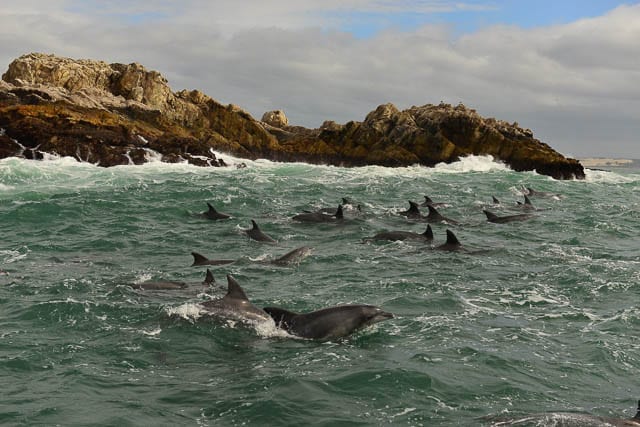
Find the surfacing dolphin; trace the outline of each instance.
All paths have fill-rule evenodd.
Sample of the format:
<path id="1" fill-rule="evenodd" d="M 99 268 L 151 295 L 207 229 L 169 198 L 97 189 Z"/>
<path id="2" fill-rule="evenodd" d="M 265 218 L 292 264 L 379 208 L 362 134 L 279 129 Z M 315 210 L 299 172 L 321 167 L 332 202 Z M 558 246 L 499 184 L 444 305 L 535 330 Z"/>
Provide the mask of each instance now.
<path id="1" fill-rule="evenodd" d="M 405 216 L 410 219 L 415 219 L 420 220 L 425 218 L 421 213 L 418 204 L 412 201 L 408 201 L 410 206 L 408 210 L 399 212 L 398 211 L 399 215 Z"/>
<path id="2" fill-rule="evenodd" d="M 524 203 L 519 201 L 516 202 L 519 208 L 527 210 L 536 210 L 536 209 L 531 202 L 531 201 L 527 195 L 524 195 Z"/>
<path id="3" fill-rule="evenodd" d="M 311 254 L 312 248 L 306 246 L 302 246 L 293 250 L 274 260 L 270 261 L 270 263 L 279 266 L 286 266 L 295 264 L 299 264 L 302 260 Z"/>
<path id="4" fill-rule="evenodd" d="M 503 216 L 499 216 L 487 210 L 483 210 L 487 218 L 487 221 L 494 223 L 504 223 L 517 221 L 521 221 L 528 220 L 534 216 L 530 214 L 520 214 Z"/>
<path id="5" fill-rule="evenodd" d="M 147 282 L 129 284 L 129 286 L 135 289 L 148 290 L 173 290 L 184 289 L 189 286 L 184 282 L 178 281 L 149 281 Z M 201 284 L 208 286 L 212 285 L 215 281 L 213 275 L 209 269 L 207 269 L 206 275 L 204 280 Z"/>
<path id="6" fill-rule="evenodd" d="M 255 220 L 251 220 L 252 224 L 252 229 L 245 229 L 244 231 L 248 236 L 251 239 L 258 241 L 269 243 L 277 243 L 277 241 L 268 235 L 262 232 Z"/>
<path id="7" fill-rule="evenodd" d="M 533 188 L 529 187 L 524 187 L 525 194 L 529 196 L 542 197 L 546 197 L 559 199 L 562 198 L 562 195 L 557 193 L 547 192 L 534 190 Z"/>
<path id="8" fill-rule="evenodd" d="M 306 212 L 295 215 L 292 219 L 296 221 L 305 222 L 323 223 L 340 221 L 344 219 L 343 210 L 342 205 L 338 205 L 336 212 L 332 215 L 321 211 L 311 212 Z"/>
<path id="9" fill-rule="evenodd" d="M 446 231 L 447 239 L 445 243 L 434 248 L 437 250 L 446 251 L 464 251 L 466 250 L 461 244 L 453 232 L 448 229 Z"/>
<path id="10" fill-rule="evenodd" d="M 442 202 L 434 202 L 429 196 L 425 195 L 424 196 L 424 202 L 419 206 L 424 206 L 422 207 L 428 206 L 439 207 L 443 207 L 447 206 L 447 204 Z"/>
<path id="11" fill-rule="evenodd" d="M 231 216 L 227 214 L 220 212 L 219 212 L 209 203 L 207 203 L 209 210 L 200 214 L 202 217 L 212 220 L 218 220 L 227 219 L 231 218 Z"/>
<path id="12" fill-rule="evenodd" d="M 580 413 L 562 412 L 539 413 L 520 416 L 506 417 L 501 416 L 493 417 L 483 417 L 482 419 L 490 423 L 489 425 L 493 427 L 526 426 L 552 426 L 575 427 L 640 427 L 640 401 L 639 401 L 636 415 L 632 418 L 628 419 L 620 418 L 604 417 Z"/>
<path id="13" fill-rule="evenodd" d="M 446 223 L 454 225 L 458 225 L 460 223 L 459 222 L 443 216 L 432 206 L 427 206 L 429 211 L 429 213 L 426 218 L 427 222 L 432 223 L 446 222 Z"/>
<path id="14" fill-rule="evenodd" d="M 343 196 L 341 204 L 344 210 L 354 210 L 361 211 L 362 209 L 360 204 L 354 206 L 352 202 Z M 314 212 L 319 212 L 331 214 L 336 214 L 336 208 L 330 207 L 325 207 L 317 210 Z M 315 211 L 305 210 L 304 213 L 311 213 Z"/>
<path id="15" fill-rule="evenodd" d="M 382 321 L 393 318 L 393 314 L 371 305 L 344 305 L 326 308 L 308 313 L 295 313 L 278 307 L 267 307 L 263 310 L 270 315 L 278 326 L 291 334 L 299 337 L 324 341 L 333 340 L 345 337 L 358 330 Z"/>
<path id="16" fill-rule="evenodd" d="M 231 275 L 227 275 L 228 286 L 227 293 L 223 298 L 207 301 L 202 304 L 203 308 L 210 314 L 216 317 L 226 320 L 235 320 L 247 322 L 258 322 L 271 321 L 270 315 L 250 302 L 244 291 L 237 281 Z"/>
<path id="17" fill-rule="evenodd" d="M 195 252 L 191 252 L 192 257 L 193 255 L 194 261 L 191 266 L 212 265 L 224 265 L 229 264 L 235 262 L 235 260 L 225 259 L 209 259 L 204 256 L 200 254 Z"/>
<path id="18" fill-rule="evenodd" d="M 416 240 L 429 242 L 433 240 L 433 232 L 430 225 L 428 225 L 424 233 L 419 233 L 404 231 L 390 231 L 382 232 L 378 233 L 372 237 L 363 240 L 366 242 L 374 240 L 402 241 L 407 240 Z"/>

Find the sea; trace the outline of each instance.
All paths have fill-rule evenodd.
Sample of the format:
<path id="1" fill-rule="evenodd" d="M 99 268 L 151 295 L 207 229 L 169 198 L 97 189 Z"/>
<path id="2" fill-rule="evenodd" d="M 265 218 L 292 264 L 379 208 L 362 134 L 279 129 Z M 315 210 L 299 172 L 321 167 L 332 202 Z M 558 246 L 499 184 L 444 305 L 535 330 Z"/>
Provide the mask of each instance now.
<path id="1" fill-rule="evenodd" d="M 515 172 L 490 157 L 469 157 L 445 166 L 390 168 L 373 166 L 353 168 L 246 160 L 220 155 L 231 167 L 211 168 L 162 163 L 152 154 L 147 164 L 105 168 L 51 155 L 41 162 L 9 157 L 0 163 L 0 426 L 89 426 L 485 426 L 496 417 L 557 411 L 625 418 L 634 416 L 640 392 L 640 165 L 587 170 L 585 180 L 558 181 L 534 172 Z M 373 304 L 396 316 L 336 341 L 321 342 L 292 336 L 268 322 L 254 324 L 207 315 L 200 303 L 225 296 L 228 273 L 238 281 L 253 304 L 306 312 L 341 304 Z M 398 215 L 413 201 L 422 203 L 425 195 L 444 204 L 439 213 L 461 224 L 432 224 L 434 242 L 365 240 L 384 229 L 423 232 L 428 224 Z M 343 197 L 351 202 L 341 223 L 313 224 L 294 222 L 291 217 L 306 210 L 337 207 Z M 553 194 L 532 197 L 532 219 L 499 224 L 487 222 L 483 208 L 502 216 L 519 214 L 525 186 Z M 217 284 L 202 285 L 207 266 L 192 267 L 192 251 L 213 259 L 234 259 L 231 265 L 210 266 Z M 312 254 L 294 265 L 280 266 L 268 262 L 299 246 L 312 246 Z M 131 285 L 157 280 L 184 281 L 189 287 L 175 290 L 139 290 Z M 272 245 L 247 239 L 245 232 L 253 220 L 278 243 Z M 448 228 L 468 251 L 448 252 L 433 249 L 445 241 Z M 233 218 L 214 222 L 202 217 L 208 203 Z"/>

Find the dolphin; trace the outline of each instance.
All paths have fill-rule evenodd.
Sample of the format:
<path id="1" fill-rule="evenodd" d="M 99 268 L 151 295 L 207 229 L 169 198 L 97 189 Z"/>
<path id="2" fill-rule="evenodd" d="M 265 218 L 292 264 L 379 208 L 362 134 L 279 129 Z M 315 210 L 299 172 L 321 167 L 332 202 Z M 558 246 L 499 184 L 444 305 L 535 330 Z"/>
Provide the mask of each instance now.
<path id="1" fill-rule="evenodd" d="M 500 217 L 491 212 L 487 210 L 483 210 L 486 216 L 488 221 L 494 223 L 504 223 L 516 221 L 523 221 L 529 219 L 534 216 L 530 214 L 521 214 L 502 216 Z"/>
<path id="2" fill-rule="evenodd" d="M 272 264 L 279 266 L 285 266 L 299 263 L 305 258 L 311 254 L 312 248 L 305 246 L 304 246 L 294 249 L 278 258 L 269 262 Z"/>
<path id="3" fill-rule="evenodd" d="M 362 209 L 361 204 L 358 204 L 354 207 L 353 203 L 348 199 L 343 197 L 341 203 L 343 210 L 352 210 L 354 209 L 361 213 Z M 331 207 L 323 207 L 314 212 L 319 212 L 331 214 L 335 214 L 337 212 L 335 208 Z M 313 213 L 314 211 L 305 210 L 304 213 Z"/>
<path id="4" fill-rule="evenodd" d="M 433 233 L 430 225 L 428 225 L 424 233 L 419 233 L 404 231 L 390 231 L 378 233 L 372 237 L 364 240 L 366 241 L 379 240 L 397 241 L 410 240 L 420 240 L 429 242 L 433 240 Z"/>
<path id="5" fill-rule="evenodd" d="M 231 216 L 227 214 L 219 212 L 209 203 L 207 203 L 209 209 L 205 212 L 201 213 L 201 216 L 208 219 L 213 220 L 229 219 Z"/>
<path id="6" fill-rule="evenodd" d="M 251 239 L 258 241 L 270 243 L 277 243 L 277 241 L 271 237 L 261 231 L 261 230 L 257 223 L 253 220 L 251 220 L 253 228 L 244 230 L 247 235 Z"/>
<path id="7" fill-rule="evenodd" d="M 338 205 L 336 212 L 332 215 L 320 211 L 314 212 L 306 212 L 295 215 L 292 219 L 296 221 L 305 222 L 313 222 L 317 223 L 332 222 L 339 221 L 344 219 L 342 205 Z"/>
<path id="8" fill-rule="evenodd" d="M 440 245 L 435 248 L 436 250 L 449 251 L 464 251 L 465 249 L 461 244 L 453 232 L 448 229 L 446 231 L 447 238 L 446 243 Z"/>
<path id="9" fill-rule="evenodd" d="M 539 413 L 527 415 L 511 417 L 504 417 L 500 416 L 496 417 L 483 417 L 483 420 L 491 422 L 491 426 L 495 427 L 520 426 L 556 426 L 579 427 L 600 427 L 604 426 L 617 427 L 640 427 L 640 400 L 637 411 L 634 417 L 628 419 L 622 418 L 604 417 L 581 413 L 562 412 Z"/>
<path id="10" fill-rule="evenodd" d="M 529 187 L 524 187 L 525 190 L 527 195 L 531 196 L 544 197 L 554 198 L 558 199 L 562 197 L 562 195 L 557 193 L 547 192 L 534 190 L 533 188 Z"/>
<path id="11" fill-rule="evenodd" d="M 146 282 L 131 284 L 128 285 L 134 289 L 149 290 L 173 290 L 184 289 L 189 286 L 184 282 L 176 281 L 150 281 Z M 205 285 L 212 285 L 215 281 L 214 277 L 209 269 L 207 269 L 206 276 L 202 284 Z"/>
<path id="12" fill-rule="evenodd" d="M 429 213 L 426 218 L 427 222 L 431 223 L 444 222 L 454 225 L 460 224 L 459 223 L 459 222 L 443 216 L 432 206 L 427 206 L 429 211 Z"/>
<path id="13" fill-rule="evenodd" d="M 248 322 L 258 322 L 271 321 L 270 315 L 250 302 L 244 291 L 237 281 L 231 275 L 227 275 L 228 286 L 227 293 L 223 298 L 207 301 L 202 304 L 203 308 L 211 315 L 224 319 L 236 320 Z"/>
<path id="14" fill-rule="evenodd" d="M 524 203 L 519 201 L 517 201 L 517 204 L 519 208 L 529 210 L 536 210 L 536 209 L 531 202 L 531 201 L 527 195 L 524 195 Z"/>
<path id="15" fill-rule="evenodd" d="M 194 258 L 194 263 L 190 266 L 213 265 L 222 265 L 229 264 L 235 262 L 235 260 L 225 259 L 209 259 L 204 256 L 200 254 L 195 252 L 190 252 Z"/>
<path id="16" fill-rule="evenodd" d="M 278 326 L 291 334 L 304 338 L 326 341 L 345 337 L 362 328 L 394 317 L 392 314 L 372 305 L 342 305 L 322 309 L 308 313 L 294 313 L 281 308 L 273 307 L 267 307 L 263 310 L 270 315 Z"/>
<path id="17" fill-rule="evenodd" d="M 129 286 L 135 289 L 148 290 L 173 290 L 184 289 L 189 286 L 184 282 L 176 281 L 151 281 L 149 282 L 145 282 L 139 283 L 129 284 Z"/>
<path id="18" fill-rule="evenodd" d="M 410 219 L 423 219 L 425 218 L 421 213 L 419 209 L 419 205 L 413 201 L 409 201 L 410 206 L 408 210 L 399 212 L 400 215 L 405 216 Z"/>
<path id="19" fill-rule="evenodd" d="M 429 196 L 425 195 L 424 196 L 425 201 L 419 206 L 427 207 L 426 206 L 440 207 L 444 207 L 448 204 L 440 202 L 433 202 L 433 201 Z"/>

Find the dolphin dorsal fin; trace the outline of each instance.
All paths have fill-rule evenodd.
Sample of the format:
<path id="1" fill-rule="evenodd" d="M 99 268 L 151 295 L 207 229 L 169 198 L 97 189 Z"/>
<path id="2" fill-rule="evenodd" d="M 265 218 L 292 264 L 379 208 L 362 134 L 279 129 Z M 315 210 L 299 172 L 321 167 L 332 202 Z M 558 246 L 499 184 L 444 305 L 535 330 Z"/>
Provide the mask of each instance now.
<path id="1" fill-rule="evenodd" d="M 258 225 L 255 221 L 255 220 L 251 219 L 253 220 L 251 220 L 252 224 L 254 230 L 260 230 L 259 226 Z"/>
<path id="2" fill-rule="evenodd" d="M 443 217 L 441 215 L 433 206 L 429 205 L 427 206 L 429 211 L 428 217 L 434 219 L 438 219 Z"/>
<path id="3" fill-rule="evenodd" d="M 209 210 L 210 213 L 217 213 L 216 209 L 209 203 L 207 201 L 207 203 Z"/>
<path id="4" fill-rule="evenodd" d="M 637 419 L 640 420 L 640 399 L 638 402 L 638 406 L 637 411 L 635 415 L 632 419 L 635 420 Z"/>
<path id="5" fill-rule="evenodd" d="M 228 274 L 227 276 L 228 286 L 228 291 L 224 298 L 231 298 L 245 300 L 249 301 L 246 295 L 244 291 L 236 280 L 232 276 Z"/>
<path id="6" fill-rule="evenodd" d="M 200 254 L 195 252 L 191 252 L 191 253 L 194 258 L 194 265 L 198 263 L 206 262 L 209 261 L 206 257 Z"/>
<path id="7" fill-rule="evenodd" d="M 525 199 L 524 203 L 525 205 L 532 206 L 532 204 L 528 196 L 526 195 L 524 195 L 524 201 Z"/>
<path id="8" fill-rule="evenodd" d="M 343 209 L 342 205 L 338 205 L 337 211 L 336 212 L 333 216 L 337 217 L 335 218 L 338 219 L 342 219 L 344 218 L 343 213 Z"/>
<path id="9" fill-rule="evenodd" d="M 500 201 L 494 196 L 492 196 L 492 200 L 494 204 L 500 204 Z"/>
<path id="10" fill-rule="evenodd" d="M 459 241 L 452 231 L 448 229 L 446 230 L 447 238 L 446 244 L 449 245 L 454 245 L 459 246 L 461 245 Z"/>
<path id="11" fill-rule="evenodd" d="M 425 195 L 424 198 L 426 203 L 433 203 L 432 199 L 429 196 Z"/>
<path id="12" fill-rule="evenodd" d="M 215 283 L 215 279 L 210 269 L 207 269 L 206 274 L 206 276 L 203 282 L 203 284 L 208 285 Z"/>
<path id="13" fill-rule="evenodd" d="M 433 240 L 433 233 L 432 229 L 430 225 L 427 225 L 427 227 L 424 233 L 422 234 L 428 239 Z"/>
<path id="14" fill-rule="evenodd" d="M 487 210 L 483 210 L 488 220 L 494 220 L 498 218 L 498 216 Z"/>

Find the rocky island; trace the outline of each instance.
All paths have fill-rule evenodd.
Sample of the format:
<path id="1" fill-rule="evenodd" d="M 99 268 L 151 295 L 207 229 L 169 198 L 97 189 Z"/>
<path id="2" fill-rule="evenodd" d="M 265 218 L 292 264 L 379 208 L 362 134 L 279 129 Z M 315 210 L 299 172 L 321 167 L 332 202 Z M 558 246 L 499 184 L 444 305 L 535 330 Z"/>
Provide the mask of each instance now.
<path id="1" fill-rule="evenodd" d="M 235 105 L 223 105 L 198 90 L 173 92 L 164 77 L 156 71 L 149 71 L 139 64 L 108 64 L 102 61 L 70 59 L 46 54 L 32 53 L 14 59 L 0 81 L 0 158 L 19 156 L 31 159 L 41 159 L 45 153 L 53 153 L 104 166 L 144 163 L 150 153 L 159 152 L 165 162 L 187 162 L 202 166 L 224 166 L 224 162 L 215 157 L 214 150 L 249 159 L 265 158 L 277 161 L 300 161 L 345 166 L 380 165 L 386 166 L 433 165 L 442 162 L 449 163 L 468 155 L 491 155 L 517 171 L 534 171 L 560 179 L 584 179 L 584 169 L 577 160 L 565 157 L 534 137 L 530 130 L 492 118 L 484 118 L 462 104 L 455 106 L 447 104 L 417 106 L 401 111 L 391 104 L 380 105 L 361 122 L 353 121 L 343 124 L 327 121 L 315 130 L 291 125 L 282 111 L 266 112 L 260 121 Z"/>

